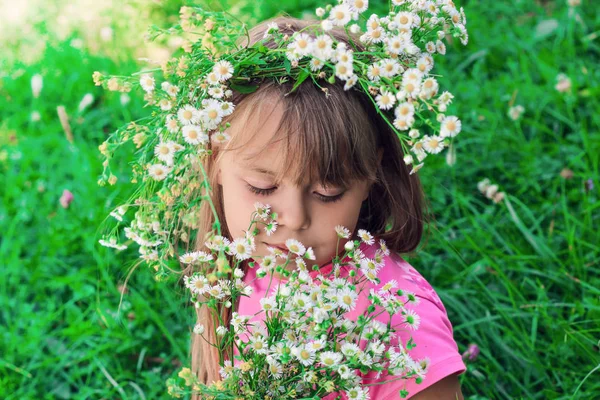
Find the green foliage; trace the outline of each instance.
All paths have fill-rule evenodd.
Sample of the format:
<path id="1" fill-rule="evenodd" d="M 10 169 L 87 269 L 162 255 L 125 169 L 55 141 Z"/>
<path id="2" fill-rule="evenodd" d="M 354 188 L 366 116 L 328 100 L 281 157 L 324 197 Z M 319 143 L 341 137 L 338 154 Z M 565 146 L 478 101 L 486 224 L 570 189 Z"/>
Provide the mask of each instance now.
<path id="1" fill-rule="evenodd" d="M 460 2 L 466 9 L 470 42 L 466 48 L 456 44 L 437 65 L 442 87 L 450 88 L 457 97 L 450 110 L 463 119 L 463 131 L 455 141 L 456 163 L 450 169 L 439 156 L 419 172 L 436 219 L 418 256 L 408 259 L 436 288 L 448 310 L 460 352 L 475 342 L 482 351 L 460 378 L 465 398 L 591 399 L 600 392 L 599 365 L 600 308 L 599 243 L 600 138 L 598 40 L 600 17 L 590 0 L 570 12 L 566 1 Z M 121 93 L 99 90 L 90 79 L 93 71 L 128 74 L 141 69 L 130 46 L 104 53 L 72 47 L 71 38 L 50 38 L 39 62 L 20 63 L 16 50 L 0 63 L 0 264 L 0 398 L 167 398 L 164 381 L 188 361 L 189 328 L 193 317 L 176 282 L 154 282 L 153 271 L 134 270 L 121 303 L 122 285 L 133 267 L 125 261 L 136 257 L 98 247 L 97 228 L 107 213 L 129 196 L 128 165 L 115 159 L 113 168 L 119 178 L 115 186 L 98 187 L 96 181 L 103 168 L 97 146 L 117 127 L 148 114 L 135 94 L 127 105 L 120 104 Z M 283 11 L 298 17 L 323 4 L 314 2 L 243 2 L 220 3 L 249 24 Z M 506 193 L 506 200 L 496 204 L 477 191 L 477 182 L 487 177 Z M 65 106 L 75 141 L 68 142 L 55 108 Z M 170 3 L 161 14 L 154 7 L 149 15 L 162 26 L 178 9 Z M 571 94 L 555 90 L 557 74 L 564 73 L 572 80 Z M 30 82 L 35 73 L 45 77 L 40 98 L 32 98 Z M 506 115 L 510 105 L 524 105 L 524 115 L 515 122 Z M 58 203 L 64 188 L 75 196 L 67 210 Z M 86 92 L 95 95 L 92 105 L 80 112 L 77 106 Z M 40 121 L 31 121 L 33 111 L 40 112 Z M 115 26 L 126 27 L 126 21 L 115 21 Z"/>

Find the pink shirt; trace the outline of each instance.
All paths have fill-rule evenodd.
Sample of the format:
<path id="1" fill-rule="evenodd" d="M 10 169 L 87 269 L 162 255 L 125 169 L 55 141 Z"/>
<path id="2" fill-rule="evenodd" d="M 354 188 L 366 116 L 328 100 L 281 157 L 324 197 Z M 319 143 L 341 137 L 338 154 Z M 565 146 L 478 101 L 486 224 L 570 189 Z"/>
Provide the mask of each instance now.
<path id="1" fill-rule="evenodd" d="M 428 282 L 410 265 L 398 255 L 391 254 L 385 258 L 385 264 L 378 274 L 381 284 L 369 284 L 360 294 L 354 310 L 345 314 L 345 317 L 355 321 L 358 316 L 364 314 L 369 304 L 367 297 L 371 288 L 376 290 L 394 278 L 398 283 L 397 288 L 413 292 L 420 300 L 419 304 L 412 307 L 421 319 L 419 328 L 411 334 L 416 347 L 408 352 L 415 361 L 427 357 L 430 361 L 426 377 L 419 385 L 412 380 L 406 381 L 400 380 L 370 387 L 369 391 L 371 399 L 382 400 L 400 399 L 399 390 L 406 389 L 409 393 L 408 398 L 446 377 L 456 373 L 463 373 L 466 369 L 453 337 L 453 331 L 444 306 L 436 293 Z M 261 311 L 260 299 L 267 297 L 268 279 L 256 279 L 256 269 L 249 269 L 243 281 L 254 288 L 254 293 L 249 297 L 241 297 L 238 310 L 240 315 L 253 315 Z M 367 257 L 373 257 L 378 246 L 362 244 L 360 248 Z M 403 344 L 407 343 L 411 333 L 397 328 Z M 392 326 L 402 323 L 402 316 L 397 314 L 392 317 Z M 331 263 L 321 267 L 321 273 L 328 274 L 333 267 Z M 387 324 L 389 315 L 385 313 L 376 318 Z M 366 374 L 363 384 L 378 382 L 368 378 L 375 374 Z M 265 318 L 263 311 L 250 321 L 261 321 Z M 333 393 L 323 399 L 332 399 L 337 395 Z M 311 275 L 315 276 L 320 271 L 311 271 Z M 382 376 L 381 381 L 391 378 Z M 347 399 L 344 393 L 341 393 L 343 399 Z"/>

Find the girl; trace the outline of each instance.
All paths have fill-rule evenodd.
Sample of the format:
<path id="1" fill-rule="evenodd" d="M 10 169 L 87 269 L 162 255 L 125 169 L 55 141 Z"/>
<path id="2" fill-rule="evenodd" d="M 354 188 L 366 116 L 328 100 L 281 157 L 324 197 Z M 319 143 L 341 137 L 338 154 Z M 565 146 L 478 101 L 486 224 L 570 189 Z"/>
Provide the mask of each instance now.
<path id="1" fill-rule="evenodd" d="M 400 389 L 407 389 L 413 399 L 451 399 L 462 398 L 457 375 L 465 371 L 444 306 L 435 292 L 423 277 L 398 255 L 416 250 L 423 231 L 424 201 L 418 176 L 409 174 L 399 141 L 379 115 L 365 93 L 355 90 L 344 90 L 343 83 L 317 85 L 308 79 L 290 94 L 294 82 L 263 81 L 255 93 L 243 95 L 236 92 L 233 101 L 237 109 L 229 118 L 229 140 L 224 144 L 212 143 L 213 156 L 204 162 L 213 190 L 213 200 L 225 237 L 242 237 L 248 227 L 256 202 L 269 203 L 278 214 L 279 229 L 269 237 L 262 231 L 256 238 L 256 256 L 269 255 L 269 248 L 283 248 L 285 239 L 293 238 L 314 249 L 316 261 L 324 274 L 332 269 L 331 260 L 337 253 L 335 226 L 342 225 L 354 232 L 365 229 L 384 241 L 391 251 L 379 276 L 382 282 L 397 281 L 397 287 L 414 292 L 420 301 L 417 310 L 421 320 L 411 321 L 415 330 L 413 338 L 417 346 L 411 353 L 415 358 L 429 358 L 425 380 L 420 384 L 399 381 L 370 387 L 371 399 L 397 399 Z M 195 334 L 192 343 L 192 368 L 202 382 L 209 383 L 220 379 L 217 352 L 206 342 Z M 227 326 L 233 311 L 252 316 L 260 311 L 259 299 L 265 297 L 266 285 L 256 280 L 256 272 L 245 263 L 245 282 L 254 286 L 254 293 L 229 309 L 224 309 L 222 317 Z M 290 35 L 315 22 L 280 17 L 263 23 L 250 30 L 249 45 L 264 37 L 269 22 L 276 22 L 282 31 Z M 204 206 L 197 247 L 202 250 L 203 240 L 214 222 L 212 210 Z M 197 314 L 198 322 L 204 324 L 208 341 L 214 343 L 212 318 L 204 307 Z M 332 33 L 338 41 L 349 43 L 345 31 L 333 29 Z M 371 257 L 377 246 L 362 244 L 360 250 Z M 363 313 L 366 297 L 358 300 L 357 313 Z M 366 375 L 364 384 L 377 383 L 375 377 Z M 408 332 L 399 334 L 406 341 Z M 403 322 L 398 314 L 396 324 Z"/>

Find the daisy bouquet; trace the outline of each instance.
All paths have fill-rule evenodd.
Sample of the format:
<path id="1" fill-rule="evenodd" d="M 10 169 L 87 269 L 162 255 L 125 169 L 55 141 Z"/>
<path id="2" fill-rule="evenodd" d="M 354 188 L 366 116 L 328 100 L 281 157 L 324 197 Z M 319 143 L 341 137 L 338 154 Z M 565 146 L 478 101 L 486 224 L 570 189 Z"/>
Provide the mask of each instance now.
<path id="1" fill-rule="evenodd" d="M 369 259 L 358 247 L 359 243 L 374 244 L 374 239 L 369 232 L 358 230 L 360 240 L 347 241 L 343 253 L 332 260 L 334 267 L 329 274 L 311 274 L 307 265 L 314 256 L 312 249 L 293 239 L 286 241 L 287 252 L 274 248 L 255 265 L 256 277 L 269 282 L 270 294 L 260 300 L 263 319 L 257 323 L 249 321 L 256 316 L 233 313 L 230 325 L 224 325 L 219 316 L 220 307 L 230 307 L 242 296 L 251 296 L 253 288 L 242 280 L 244 273 L 239 264 L 251 257 L 258 225 L 272 226 L 275 221 L 268 205 L 256 204 L 255 218 L 246 236 L 232 241 L 220 236 L 214 236 L 206 244 L 210 252 L 198 251 L 182 255 L 181 262 L 195 265 L 195 272 L 184 279 L 195 307 L 210 307 L 213 311 L 216 343 L 210 343 L 219 350 L 221 381 L 209 386 L 201 384 L 188 368 L 182 369 L 178 378 L 167 381 L 169 393 L 175 397 L 188 393 L 200 394 L 200 398 L 251 399 L 279 398 L 283 399 L 320 398 L 328 394 L 344 392 L 349 399 L 368 399 L 368 388 L 363 382 L 363 374 L 375 372 L 376 378 L 387 377 L 391 380 L 408 379 L 423 380 L 427 367 L 427 360 L 414 361 L 408 353 L 414 346 L 412 338 L 405 343 L 396 335 L 399 329 L 413 330 L 418 328 L 419 318 L 412 307 L 418 303 L 414 294 L 397 288 L 397 282 L 391 281 L 364 294 L 370 304 L 355 320 L 343 317 L 354 311 L 359 297 L 369 282 L 378 283 L 377 274 L 389 252 L 384 241 L 380 241 L 374 257 Z M 231 279 L 217 279 L 214 272 L 224 268 L 233 269 Z M 350 239 L 350 231 L 339 225 L 336 230 L 339 239 Z M 399 313 L 403 315 L 401 326 L 392 326 L 392 316 Z M 205 327 L 198 323 L 193 332 L 204 339 Z M 233 255 L 235 263 L 229 267 L 222 253 Z M 387 381 L 379 379 L 377 385 Z"/>

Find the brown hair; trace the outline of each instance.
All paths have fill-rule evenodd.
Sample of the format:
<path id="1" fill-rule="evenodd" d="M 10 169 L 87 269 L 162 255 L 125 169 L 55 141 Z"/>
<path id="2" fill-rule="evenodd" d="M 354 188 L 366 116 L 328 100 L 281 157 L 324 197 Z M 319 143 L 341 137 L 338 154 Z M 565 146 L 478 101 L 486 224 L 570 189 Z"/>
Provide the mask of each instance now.
<path id="1" fill-rule="evenodd" d="M 357 228 L 366 229 L 377 237 L 385 240 L 391 251 L 401 254 L 413 252 L 420 242 L 423 230 L 426 205 L 418 175 L 410 175 L 410 169 L 403 161 L 403 150 L 396 135 L 378 113 L 368 96 L 360 90 L 343 90 L 344 82 L 328 83 L 319 81 L 319 85 L 327 89 L 328 95 L 310 80 L 305 81 L 292 93 L 286 95 L 292 88 L 293 82 L 277 82 L 265 79 L 253 94 L 234 93 L 233 99 L 236 109 L 228 120 L 246 121 L 261 115 L 263 110 L 273 110 L 271 100 L 283 105 L 283 115 L 272 141 L 282 140 L 287 144 L 285 158 L 289 169 L 280 174 L 293 173 L 298 184 L 307 177 L 318 179 L 321 183 L 345 186 L 352 179 L 366 179 L 372 182 L 370 194 L 361 207 Z M 193 335 L 191 347 L 192 369 L 203 383 L 210 383 L 219 379 L 218 350 L 197 335 Z M 262 39 L 269 22 L 277 22 L 282 33 L 290 35 L 316 22 L 297 19 L 283 16 L 262 22 L 249 31 L 249 46 Z M 220 185 L 213 185 L 216 181 L 216 159 L 203 161 L 213 190 L 212 199 L 224 236 L 229 236 L 224 215 Z M 196 248 L 203 249 L 206 237 L 211 231 L 215 216 L 207 203 L 200 210 L 201 225 L 198 231 Z M 204 337 L 211 343 L 215 343 L 213 316 L 206 306 L 197 311 L 197 320 L 206 326 Z M 214 149 L 217 158 L 222 151 L 230 151 L 244 144 L 234 134 L 225 149 Z M 227 327 L 237 303 L 230 308 L 221 308 L 221 319 Z M 330 32 L 338 41 L 349 43 L 345 31 L 336 28 Z M 380 149 L 384 152 L 380 163 L 378 156 Z M 273 48 L 274 44 L 267 42 L 265 46 Z M 248 135 L 250 141 L 256 133 Z"/>

